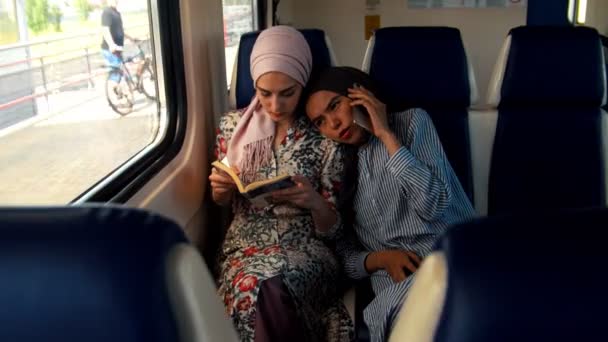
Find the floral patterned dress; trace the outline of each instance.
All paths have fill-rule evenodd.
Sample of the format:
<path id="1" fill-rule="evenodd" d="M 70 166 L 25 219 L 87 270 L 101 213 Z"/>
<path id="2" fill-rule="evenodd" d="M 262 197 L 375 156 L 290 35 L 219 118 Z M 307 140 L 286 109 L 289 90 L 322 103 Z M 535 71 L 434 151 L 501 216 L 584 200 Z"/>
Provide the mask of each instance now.
<path id="1" fill-rule="evenodd" d="M 338 283 L 341 278 L 341 266 L 332 252 L 322 241 L 335 237 L 339 224 L 323 234 L 316 231 L 310 211 L 286 204 L 276 204 L 260 209 L 252 207 L 248 200 L 236 194 L 233 203 L 234 218 L 228 230 L 220 254 L 219 294 L 243 341 L 254 341 L 256 303 L 261 283 L 265 280 L 278 276 L 282 279 L 293 299 L 303 326 L 308 332 L 307 341 L 351 341 L 354 336 L 353 325 L 341 299 Z M 282 174 L 303 174 L 331 205 L 335 204 L 343 167 L 342 154 L 336 144 L 320 136 L 304 116 L 295 121 L 279 148 L 275 148 L 271 163 L 257 171 L 256 181 Z M 243 111 L 227 113 L 221 120 L 216 141 L 216 157 L 221 160 L 225 155 L 228 143 Z"/>

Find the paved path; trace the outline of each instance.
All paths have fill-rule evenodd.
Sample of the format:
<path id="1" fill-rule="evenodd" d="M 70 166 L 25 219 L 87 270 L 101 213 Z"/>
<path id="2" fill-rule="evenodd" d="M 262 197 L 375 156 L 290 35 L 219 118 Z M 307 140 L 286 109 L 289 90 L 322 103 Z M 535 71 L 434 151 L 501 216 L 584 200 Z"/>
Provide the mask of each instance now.
<path id="1" fill-rule="evenodd" d="M 90 89 L 66 91 L 50 95 L 48 99 L 41 97 L 36 100 L 39 115 L 34 118 L 0 130 L 0 205 L 35 204 L 66 204 L 85 191 L 122 164 L 153 141 L 159 128 L 156 103 L 148 100 L 140 94 L 136 94 L 136 104 L 132 113 L 123 118 L 111 110 L 106 101 L 104 92 L 105 76 L 94 79 L 95 86 Z M 233 46 L 226 49 L 227 79 L 229 84 L 237 47 Z"/>
<path id="2" fill-rule="evenodd" d="M 65 204 L 79 195 L 152 142 L 158 131 L 158 119 L 156 103 L 146 99 L 140 93 L 136 97 L 136 104 L 133 112 L 127 116 L 122 117 L 113 112 L 106 102 L 102 87 L 105 82 L 101 80 L 96 82 L 97 88 L 63 92 L 52 95 L 49 99 L 49 113 L 40 115 L 34 120 L 0 131 L 0 205 L 23 204 Z M 42 98 L 38 100 L 39 108 L 46 108 L 46 101 Z"/>

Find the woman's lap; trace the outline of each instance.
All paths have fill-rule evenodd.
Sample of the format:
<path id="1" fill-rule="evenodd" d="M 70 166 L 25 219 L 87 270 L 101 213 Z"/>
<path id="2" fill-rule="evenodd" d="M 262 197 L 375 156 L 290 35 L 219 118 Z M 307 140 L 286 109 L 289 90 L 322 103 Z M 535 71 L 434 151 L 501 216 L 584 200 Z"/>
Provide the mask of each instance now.
<path id="1" fill-rule="evenodd" d="M 294 342 L 307 341 L 307 332 L 303 325 L 292 297 L 279 275 L 264 281 L 261 286 L 256 306 L 255 323 L 255 342 L 278 341 L 287 341 Z"/>
<path id="2" fill-rule="evenodd" d="M 339 274 L 339 265 L 329 249 L 314 244 L 285 248 L 277 246 L 262 248 L 249 248 L 227 256 L 222 266 L 219 293 L 243 340 L 253 340 L 256 335 L 256 324 L 264 324 L 275 321 L 275 316 L 265 317 L 270 311 L 262 309 L 269 303 L 285 303 L 279 308 L 275 308 L 273 312 L 285 314 L 282 318 L 287 318 L 291 321 L 298 316 L 297 324 L 285 324 L 286 330 L 276 331 L 277 334 L 288 334 L 301 328 L 305 331 L 324 329 L 325 323 L 321 320 L 330 310 L 340 312 L 341 306 L 337 311 L 335 306 L 343 304 L 339 301 L 340 296 L 336 289 L 334 278 Z M 261 317 L 255 315 L 261 304 Z M 271 336 L 267 329 L 260 333 Z"/>

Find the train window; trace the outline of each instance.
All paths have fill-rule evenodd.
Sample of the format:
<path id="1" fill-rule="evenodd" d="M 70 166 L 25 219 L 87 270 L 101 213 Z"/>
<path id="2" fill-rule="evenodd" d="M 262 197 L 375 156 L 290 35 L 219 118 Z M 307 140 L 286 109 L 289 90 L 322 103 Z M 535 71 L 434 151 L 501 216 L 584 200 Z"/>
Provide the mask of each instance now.
<path id="1" fill-rule="evenodd" d="M 572 0 L 570 4 L 574 8 L 571 8 L 573 18 L 576 18 L 575 25 L 583 25 L 597 29 L 597 30 L 601 36 L 602 45 L 604 46 L 604 56 L 608 64 L 608 23 L 605 19 L 608 14 L 608 1 L 600 0 Z"/>
<path id="2" fill-rule="evenodd" d="M 587 0 L 577 0 L 576 5 L 576 24 L 583 25 L 586 23 L 587 9 Z"/>
<path id="3" fill-rule="evenodd" d="M 226 65 L 226 76 L 229 87 L 232 75 L 233 67 L 240 38 L 243 33 L 249 32 L 258 28 L 256 21 L 256 6 L 253 5 L 253 0 L 222 0 L 223 8 L 224 38 Z"/>
<path id="4" fill-rule="evenodd" d="M 597 29 L 599 33 L 605 36 L 608 34 L 608 25 L 606 22 L 605 18 L 608 13 L 608 2 L 600 0 L 569 0 L 568 18 L 570 22 L 576 25 L 583 25 L 593 27 Z"/>
<path id="5" fill-rule="evenodd" d="M 176 134 L 167 129 L 175 126 L 176 114 L 167 110 L 165 90 L 170 88 L 163 75 L 164 51 L 159 21 L 160 5 L 169 0 L 94 0 L 56 1 L 36 0 L 28 1 L 0 0 L 0 30 L 11 30 L 17 39 L 7 42 L 0 39 L 0 165 L 0 205 L 61 204 L 89 198 L 112 187 L 125 188 L 116 184 L 128 171 L 151 162 L 152 155 L 158 156 L 159 148 Z"/>

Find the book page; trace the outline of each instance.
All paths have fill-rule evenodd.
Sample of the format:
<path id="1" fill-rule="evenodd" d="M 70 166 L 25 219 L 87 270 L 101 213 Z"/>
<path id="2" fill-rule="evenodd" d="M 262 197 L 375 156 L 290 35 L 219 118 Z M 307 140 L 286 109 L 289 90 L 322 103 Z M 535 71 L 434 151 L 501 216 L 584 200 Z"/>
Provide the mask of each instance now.
<path id="1" fill-rule="evenodd" d="M 228 165 L 224 164 L 223 160 L 221 161 L 217 160 L 211 163 L 213 164 L 211 165 L 226 173 L 231 177 L 237 186 L 239 192 L 244 193 L 246 190 L 238 176 Z"/>
<path id="2" fill-rule="evenodd" d="M 228 160 L 224 158 L 225 159 L 213 161 L 212 165 L 222 171 L 227 173 L 235 182 L 240 193 L 246 198 L 251 201 L 254 206 L 261 208 L 274 203 L 271 192 L 295 186 L 297 184 L 291 180 L 291 176 L 287 175 L 278 176 L 273 178 L 259 181 L 243 186 L 243 184 L 236 173 L 229 166 Z"/>

